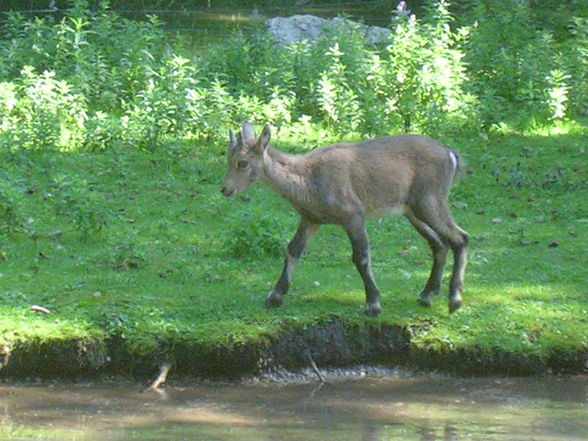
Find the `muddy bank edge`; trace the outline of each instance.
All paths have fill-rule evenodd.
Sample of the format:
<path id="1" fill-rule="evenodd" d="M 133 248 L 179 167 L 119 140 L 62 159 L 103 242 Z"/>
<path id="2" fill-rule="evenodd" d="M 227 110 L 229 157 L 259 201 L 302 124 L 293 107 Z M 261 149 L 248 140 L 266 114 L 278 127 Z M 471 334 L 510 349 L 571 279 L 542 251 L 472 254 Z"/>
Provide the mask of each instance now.
<path id="1" fill-rule="evenodd" d="M 0 378 L 41 379 L 94 377 L 98 375 L 118 375 L 135 378 L 148 378 L 156 374 L 163 363 L 172 362 L 174 375 L 202 379 L 233 379 L 280 370 L 297 370 L 311 366 L 312 360 L 321 368 L 345 367 L 363 364 L 410 367 L 420 370 L 445 372 L 460 375 L 532 375 L 546 373 L 580 373 L 588 371 L 588 351 L 571 348 L 551 353 L 544 357 L 522 353 L 484 350 L 476 348 L 450 348 L 442 350 L 418 347 L 410 342 L 413 329 L 390 325 L 373 324 L 351 325 L 337 318 L 326 323 L 295 328 L 285 328 L 278 337 L 262 341 L 219 346 L 214 346 L 182 340 L 164 340 L 150 353 L 140 353 L 133 350 L 123 338 L 66 340 L 38 342 L 33 341 L 0 348 Z"/>

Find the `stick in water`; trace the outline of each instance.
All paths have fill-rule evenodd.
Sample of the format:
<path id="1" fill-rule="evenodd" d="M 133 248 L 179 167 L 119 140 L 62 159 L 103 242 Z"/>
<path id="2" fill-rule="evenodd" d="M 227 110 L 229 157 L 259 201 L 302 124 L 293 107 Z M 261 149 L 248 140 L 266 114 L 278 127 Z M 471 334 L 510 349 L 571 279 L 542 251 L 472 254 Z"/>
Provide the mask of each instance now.
<path id="1" fill-rule="evenodd" d="M 312 367 L 314 371 L 317 375 L 321 383 L 327 383 L 322 373 L 316 364 L 309 350 L 308 355 L 308 357 Z"/>
<path id="2" fill-rule="evenodd" d="M 160 372 L 158 376 L 155 380 L 144 392 L 151 391 L 159 391 L 161 386 L 166 382 L 168 374 L 173 364 L 169 362 L 165 362 L 160 368 Z"/>

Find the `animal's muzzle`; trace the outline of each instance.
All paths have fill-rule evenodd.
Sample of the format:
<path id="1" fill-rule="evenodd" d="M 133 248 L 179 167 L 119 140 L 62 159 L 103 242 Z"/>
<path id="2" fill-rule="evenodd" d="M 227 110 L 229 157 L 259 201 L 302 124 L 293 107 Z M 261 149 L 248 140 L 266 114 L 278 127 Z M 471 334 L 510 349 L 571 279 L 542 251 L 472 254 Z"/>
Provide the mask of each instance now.
<path id="1" fill-rule="evenodd" d="M 221 189 L 221 194 L 222 192 L 223 196 L 228 197 L 232 196 L 235 192 L 235 189 L 230 188 L 232 189 L 225 187 L 227 186 L 223 186 Z"/>

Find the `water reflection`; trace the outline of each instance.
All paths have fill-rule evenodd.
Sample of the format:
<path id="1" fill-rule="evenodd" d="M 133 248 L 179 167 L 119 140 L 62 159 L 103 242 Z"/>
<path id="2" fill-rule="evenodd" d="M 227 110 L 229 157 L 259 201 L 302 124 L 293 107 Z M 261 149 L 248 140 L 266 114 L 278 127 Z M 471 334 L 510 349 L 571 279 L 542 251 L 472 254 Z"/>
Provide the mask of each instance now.
<path id="1" fill-rule="evenodd" d="M 585 440 L 588 432 L 588 377 L 509 379 L 461 379 L 441 377 L 385 378 L 368 376 L 362 379 L 336 381 L 319 389 L 313 384 L 276 385 L 272 384 L 175 386 L 167 389 L 165 394 L 141 393 L 138 385 L 126 383 L 83 385 L 0 386 L 0 440 L 44 439 L 75 440 L 181 440 L 188 439 L 292 441 L 296 440 L 381 441 L 543 440 L 558 441 Z"/>

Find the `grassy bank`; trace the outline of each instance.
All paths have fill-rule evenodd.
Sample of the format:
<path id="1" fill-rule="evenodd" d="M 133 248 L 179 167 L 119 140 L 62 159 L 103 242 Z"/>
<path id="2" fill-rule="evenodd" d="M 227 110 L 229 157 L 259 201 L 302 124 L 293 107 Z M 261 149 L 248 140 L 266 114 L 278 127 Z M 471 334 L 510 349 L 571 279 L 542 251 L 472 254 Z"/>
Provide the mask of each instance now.
<path id="1" fill-rule="evenodd" d="M 403 218 L 370 222 L 374 270 L 383 294 L 383 315 L 375 320 L 362 315 L 364 296 L 361 282 L 350 260 L 350 248 L 343 232 L 336 227 L 324 227 L 298 267 L 292 289 L 280 310 L 265 310 L 262 302 L 278 276 L 282 263 L 282 252 L 298 221 L 288 204 L 262 186 L 251 188 L 245 196 L 231 201 L 220 196 L 219 187 L 225 168 L 224 144 L 170 140 L 152 152 L 113 150 L 100 153 L 2 152 L 0 207 L 3 213 L 0 240 L 0 346 L 7 345 L 15 355 L 22 347 L 32 351 L 75 340 L 99 345 L 116 339 L 119 350 L 136 357 L 161 354 L 166 348 L 191 344 L 211 351 L 272 341 L 284 332 L 337 319 L 349 325 L 399 326 L 411 333 L 412 349 L 440 355 L 509 353 L 545 359 L 588 351 L 588 268 L 588 208 L 587 129 L 585 124 L 571 123 L 544 132 L 447 139 L 443 141 L 461 151 L 470 169 L 452 192 L 454 217 L 473 236 L 464 308 L 449 317 L 444 297 L 430 310 L 417 306 L 416 299 L 431 267 L 428 246 Z M 276 137 L 275 147 L 300 152 L 335 139 L 316 131 L 305 138 L 302 131 L 283 129 Z M 32 305 L 46 307 L 52 314 L 34 311 Z"/>

